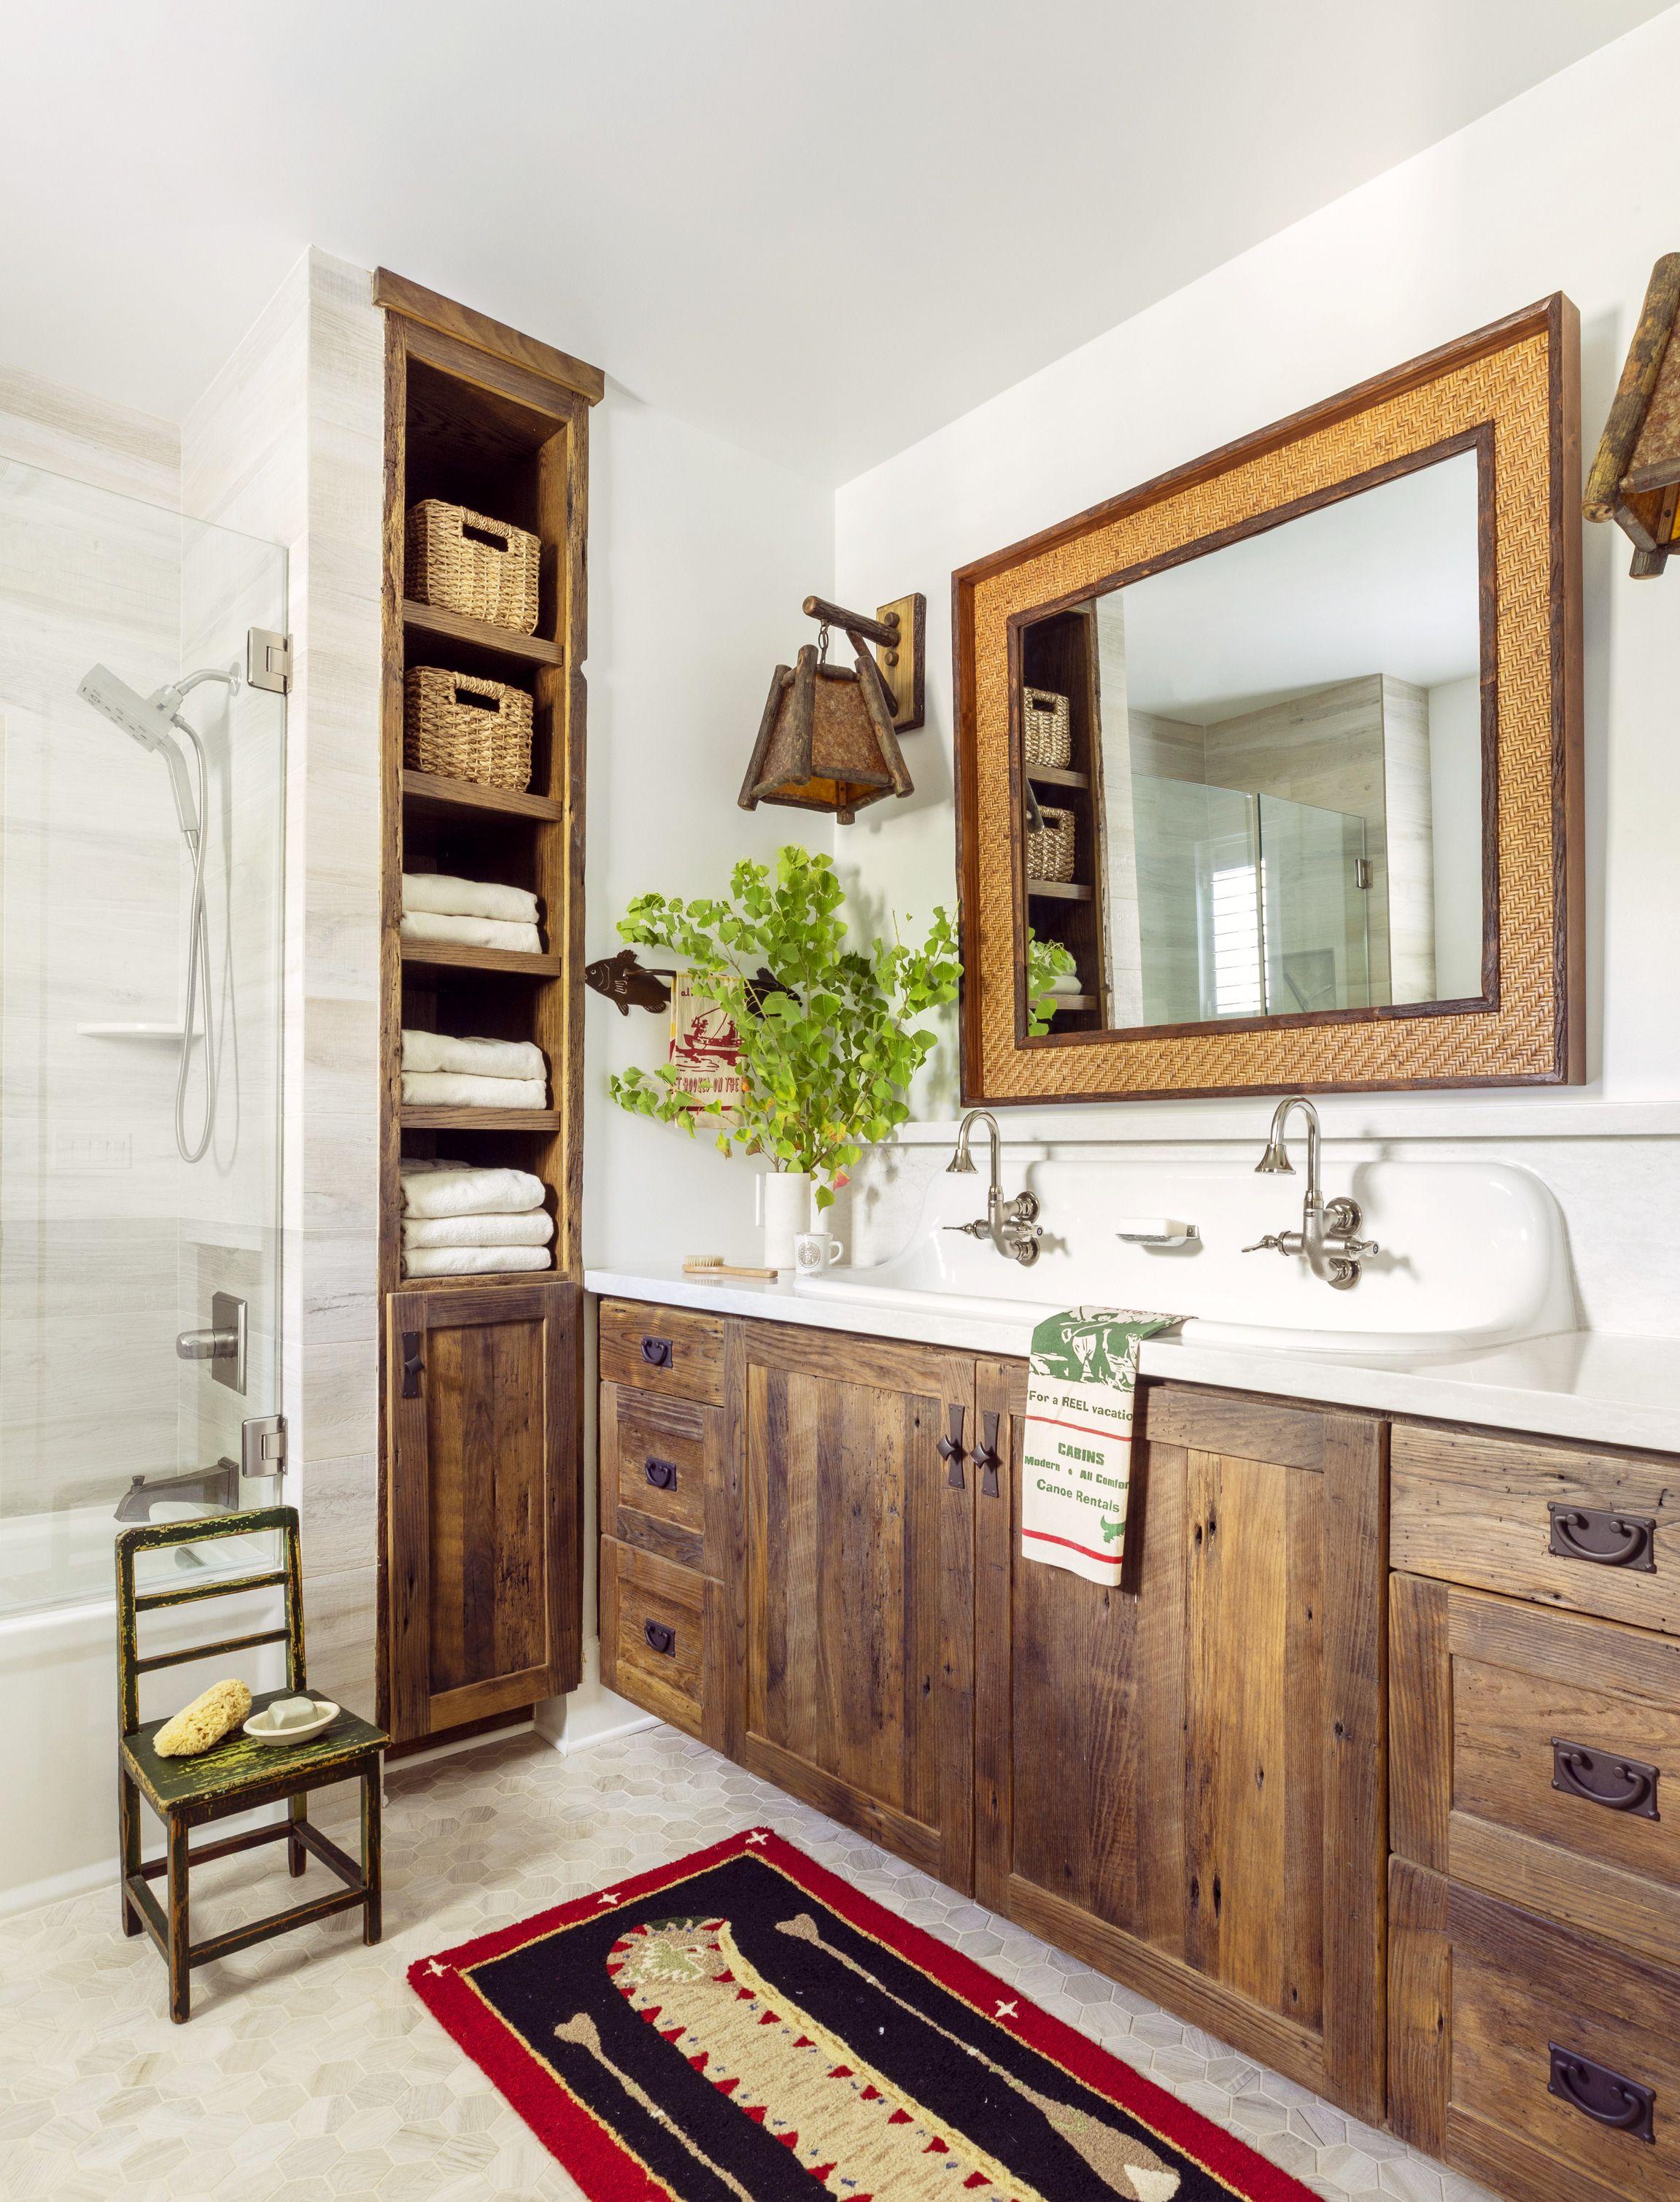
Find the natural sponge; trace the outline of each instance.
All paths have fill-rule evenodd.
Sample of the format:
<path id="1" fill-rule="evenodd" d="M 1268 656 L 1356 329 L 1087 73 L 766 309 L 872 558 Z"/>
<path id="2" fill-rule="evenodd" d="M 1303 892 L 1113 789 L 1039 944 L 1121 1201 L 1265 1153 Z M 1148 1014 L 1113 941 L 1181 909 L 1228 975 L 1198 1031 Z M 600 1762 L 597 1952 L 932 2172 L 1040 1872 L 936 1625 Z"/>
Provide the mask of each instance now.
<path id="1" fill-rule="evenodd" d="M 203 1752 L 219 1741 L 250 1713 L 253 1694 L 243 1681 L 232 1679 L 217 1682 L 162 1725 L 154 1738 L 153 1748 L 159 1756 L 188 1756 Z"/>

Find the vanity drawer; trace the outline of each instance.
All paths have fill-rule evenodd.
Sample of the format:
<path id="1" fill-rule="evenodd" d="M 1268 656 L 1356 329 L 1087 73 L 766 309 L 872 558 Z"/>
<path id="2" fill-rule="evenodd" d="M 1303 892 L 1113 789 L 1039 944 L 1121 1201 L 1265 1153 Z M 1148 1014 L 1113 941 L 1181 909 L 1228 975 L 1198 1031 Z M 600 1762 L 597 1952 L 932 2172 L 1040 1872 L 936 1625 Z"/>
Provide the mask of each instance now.
<path id="1" fill-rule="evenodd" d="M 1680 1975 L 1397 1859 L 1391 1863 L 1389 1895 L 1389 2124 L 1402 2138 L 1520 2202 L 1680 2202 Z"/>
<path id="2" fill-rule="evenodd" d="M 1395 1576 L 1390 1588 L 1390 1829 L 1393 1851 L 1453 1878 L 1514 1899 L 1528 1908 L 1680 1970 L 1680 1640 L 1408 1576 Z"/>
<path id="3" fill-rule="evenodd" d="M 600 1393 L 600 1448 L 602 1526 L 620 1538 L 701 1573 L 719 1573 L 722 1540 L 714 1518 L 708 1534 L 708 1514 L 715 1516 L 720 1493 L 723 1419 L 721 1409 L 618 1384 L 602 1383 Z"/>
<path id="4" fill-rule="evenodd" d="M 599 1306 L 599 1363 L 602 1380 L 716 1405 L 723 1403 L 723 1322 L 721 1318 L 690 1310 L 605 1298 Z"/>
<path id="5" fill-rule="evenodd" d="M 713 1740 L 715 1688 L 721 1620 L 721 1590 L 717 1582 L 608 1536 L 601 1540 L 600 1621 L 602 1679 L 608 1687 L 688 1733 Z"/>
<path id="6" fill-rule="evenodd" d="M 1680 1461 L 1572 1447 L 1545 1441 L 1396 1423 L 1391 1440 L 1391 1563 L 1394 1568 L 1680 1635 Z"/>

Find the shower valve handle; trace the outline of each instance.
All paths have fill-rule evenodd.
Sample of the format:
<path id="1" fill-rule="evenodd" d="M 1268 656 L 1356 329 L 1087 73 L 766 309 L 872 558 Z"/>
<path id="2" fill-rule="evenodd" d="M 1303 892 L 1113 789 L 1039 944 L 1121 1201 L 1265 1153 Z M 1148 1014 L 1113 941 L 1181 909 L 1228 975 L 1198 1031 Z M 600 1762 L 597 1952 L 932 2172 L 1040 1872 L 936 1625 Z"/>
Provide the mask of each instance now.
<path id="1" fill-rule="evenodd" d="M 214 1360 L 237 1357 L 239 1349 L 239 1337 L 237 1329 L 203 1328 L 185 1331 L 178 1334 L 175 1343 L 176 1356 L 182 1360 Z"/>

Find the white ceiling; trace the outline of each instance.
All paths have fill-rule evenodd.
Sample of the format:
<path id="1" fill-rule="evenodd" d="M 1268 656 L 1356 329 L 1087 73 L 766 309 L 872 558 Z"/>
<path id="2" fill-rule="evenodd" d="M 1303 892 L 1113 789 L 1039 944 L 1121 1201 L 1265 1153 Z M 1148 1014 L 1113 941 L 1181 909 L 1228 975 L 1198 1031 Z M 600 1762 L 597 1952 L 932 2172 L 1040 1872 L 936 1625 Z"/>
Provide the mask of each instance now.
<path id="1" fill-rule="evenodd" d="M 1347 679 L 1383 674 L 1426 689 L 1479 671 L 1479 593 L 1476 456 L 1464 452 L 1120 589 L 1098 605 L 1118 605 L 1123 616 L 1128 707 L 1204 726 Z"/>
<path id="2" fill-rule="evenodd" d="M 1231 256 L 1659 12 L 1662 0 L 0 0 L 6 120 L 0 133 L 0 361 L 179 419 L 306 243 L 404 273 L 598 362 L 636 395 L 817 478 L 843 480 Z"/>

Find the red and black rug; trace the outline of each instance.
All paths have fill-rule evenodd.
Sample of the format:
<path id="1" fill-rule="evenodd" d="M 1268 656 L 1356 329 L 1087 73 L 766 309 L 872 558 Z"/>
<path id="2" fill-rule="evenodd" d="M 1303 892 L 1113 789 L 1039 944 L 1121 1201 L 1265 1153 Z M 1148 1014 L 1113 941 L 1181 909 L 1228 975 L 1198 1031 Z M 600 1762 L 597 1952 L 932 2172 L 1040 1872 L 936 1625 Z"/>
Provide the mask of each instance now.
<path id="1" fill-rule="evenodd" d="M 415 1964 L 408 1977 L 428 2006 L 595 2202 L 807 2202 L 819 2192 L 850 2202 L 1311 2202 L 1309 2190 L 978 1965 L 851 1888 L 770 1832 L 757 1829 Z"/>

